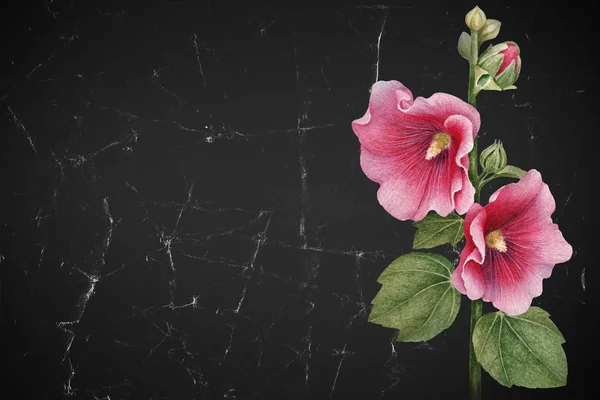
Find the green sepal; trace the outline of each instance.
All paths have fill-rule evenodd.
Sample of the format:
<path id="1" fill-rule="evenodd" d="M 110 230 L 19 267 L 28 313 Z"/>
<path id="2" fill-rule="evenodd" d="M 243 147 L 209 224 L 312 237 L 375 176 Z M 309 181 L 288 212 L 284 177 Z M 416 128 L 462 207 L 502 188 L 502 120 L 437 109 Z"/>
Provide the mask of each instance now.
<path id="1" fill-rule="evenodd" d="M 495 77 L 495 81 L 499 87 L 504 88 L 511 86 L 518 79 L 520 72 L 521 66 L 520 57 L 511 61 L 504 71 Z M 515 65 L 518 61 L 518 65 L 515 69 Z"/>
<path id="2" fill-rule="evenodd" d="M 478 66 L 475 66 L 475 71 L 474 78 L 475 82 L 474 89 L 475 94 L 477 94 L 482 90 L 493 90 L 500 91 L 502 90 L 494 81 L 489 73 L 485 70 Z"/>
<path id="3" fill-rule="evenodd" d="M 504 58 L 504 54 L 495 54 L 488 57 L 487 56 L 485 62 L 480 61 L 478 65 L 492 76 L 495 77 L 501 65 Z"/>
<path id="4" fill-rule="evenodd" d="M 459 54 L 469 62 L 474 62 L 471 50 L 471 35 L 466 32 L 462 32 L 459 38 L 457 47 Z"/>
<path id="5" fill-rule="evenodd" d="M 521 179 L 527 172 L 517 167 L 509 165 L 507 165 L 501 170 L 495 173 L 492 177 L 492 179 L 499 178 L 505 178 L 503 177 L 511 178 Z"/>
<path id="6" fill-rule="evenodd" d="M 507 48 L 509 43 L 513 44 L 517 44 L 513 42 L 504 42 L 491 46 L 489 46 L 484 52 L 480 54 L 478 61 L 480 65 L 487 62 L 488 58 L 492 57 L 496 55 Z M 499 70 L 499 65 L 498 68 Z"/>

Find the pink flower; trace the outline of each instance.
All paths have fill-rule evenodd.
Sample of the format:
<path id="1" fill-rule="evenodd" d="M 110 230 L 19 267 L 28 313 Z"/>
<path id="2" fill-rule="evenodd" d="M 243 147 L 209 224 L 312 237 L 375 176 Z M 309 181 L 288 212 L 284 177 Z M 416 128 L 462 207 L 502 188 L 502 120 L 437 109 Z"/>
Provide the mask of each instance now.
<path id="1" fill-rule="evenodd" d="M 481 298 L 485 301 L 492 302 L 496 308 L 510 315 L 522 314 L 530 307 L 532 299 L 542 294 L 542 280 L 549 277 L 555 264 L 568 261 L 572 254 L 572 248 L 564 239 L 556 224 L 552 223 L 551 215 L 555 209 L 555 203 L 548 187 L 542 180 L 540 173 L 531 169 L 519 182 L 503 186 L 490 197 L 489 204 L 484 207 L 474 203 L 466 215 L 464 229 L 466 240 L 466 245 L 461 253 L 459 265 L 452 275 L 452 282 L 459 291 L 473 300 Z"/>
<path id="2" fill-rule="evenodd" d="M 465 214 L 474 201 L 474 188 L 470 182 L 467 173 L 469 165 L 468 154 L 473 146 L 473 140 L 480 127 L 480 116 L 475 108 L 456 97 L 443 93 L 435 93 L 429 98 L 418 97 L 413 101 L 412 92 L 398 81 L 378 81 L 373 85 L 368 109 L 363 117 L 352 122 L 352 127 L 361 144 L 361 167 L 368 178 L 380 184 L 377 195 L 379 202 L 386 211 L 399 220 L 422 220 L 429 210 L 434 210 L 443 217 L 455 210 L 460 214 Z"/>

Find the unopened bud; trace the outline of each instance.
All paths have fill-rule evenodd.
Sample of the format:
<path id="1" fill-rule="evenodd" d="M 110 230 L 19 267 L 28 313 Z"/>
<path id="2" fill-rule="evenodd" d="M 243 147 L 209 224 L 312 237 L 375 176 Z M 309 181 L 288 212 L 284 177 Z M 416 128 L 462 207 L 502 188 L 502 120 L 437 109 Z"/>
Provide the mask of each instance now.
<path id="1" fill-rule="evenodd" d="M 491 40 L 497 37 L 500 31 L 501 23 L 500 21 L 493 19 L 487 19 L 479 35 L 479 45 L 486 41 Z"/>
<path id="2" fill-rule="evenodd" d="M 467 26 L 473 31 L 478 31 L 483 28 L 486 21 L 486 16 L 484 12 L 477 6 L 467 13 L 465 17 L 465 22 Z"/>
<path id="3" fill-rule="evenodd" d="M 495 173 L 503 169 L 507 164 L 507 158 L 506 153 L 501 142 L 499 141 L 494 141 L 494 143 L 481 152 L 479 160 L 481 165 L 483 169 L 483 173 Z"/>
<path id="4" fill-rule="evenodd" d="M 520 73 L 521 65 L 520 51 L 518 45 L 514 42 L 505 42 L 488 48 L 480 57 L 478 64 L 480 68 L 488 72 L 499 89 L 504 90 L 517 88 L 513 85 L 516 81 Z M 491 87 L 483 89 L 490 90 Z"/>

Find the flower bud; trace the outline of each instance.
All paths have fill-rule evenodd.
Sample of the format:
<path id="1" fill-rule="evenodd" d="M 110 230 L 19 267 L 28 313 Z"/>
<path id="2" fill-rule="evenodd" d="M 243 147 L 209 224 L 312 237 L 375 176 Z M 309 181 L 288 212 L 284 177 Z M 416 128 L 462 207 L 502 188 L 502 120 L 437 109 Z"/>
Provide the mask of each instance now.
<path id="1" fill-rule="evenodd" d="M 494 143 L 481 152 L 479 160 L 481 165 L 483 169 L 483 173 L 495 173 L 503 169 L 507 164 L 507 158 L 506 153 L 501 142 L 499 141 L 494 141 Z"/>
<path id="2" fill-rule="evenodd" d="M 479 35 L 479 45 L 486 41 L 494 39 L 498 36 L 500 30 L 501 22 L 497 20 L 493 19 L 487 19 Z"/>
<path id="3" fill-rule="evenodd" d="M 478 63 L 479 67 L 488 72 L 493 79 L 494 85 L 484 88 L 487 90 L 504 90 L 517 88 L 513 85 L 516 81 L 520 73 L 521 65 L 520 51 L 518 45 L 514 42 L 505 42 L 494 46 L 489 47 L 480 57 Z M 498 88 L 492 88 L 495 84 Z"/>
<path id="4" fill-rule="evenodd" d="M 484 12 L 477 6 L 467 13 L 465 17 L 465 22 L 467 26 L 473 31 L 478 31 L 483 28 L 486 21 L 486 16 Z"/>

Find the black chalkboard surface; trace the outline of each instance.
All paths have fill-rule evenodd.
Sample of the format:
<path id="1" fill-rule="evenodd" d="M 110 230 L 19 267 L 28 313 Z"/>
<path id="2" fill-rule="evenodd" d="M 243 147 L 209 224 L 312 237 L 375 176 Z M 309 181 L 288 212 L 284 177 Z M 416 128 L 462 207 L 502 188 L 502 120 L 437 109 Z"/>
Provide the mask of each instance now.
<path id="1" fill-rule="evenodd" d="M 570 261 L 557 265 L 533 304 L 546 309 L 565 337 L 569 371 L 566 387 L 536 390 L 501 386 L 483 371 L 483 399 L 585 399 L 586 317 L 585 278 L 591 255 L 588 204 L 589 165 L 597 133 L 595 46 L 591 12 L 556 3 L 442 1 L 311 5 L 307 2 L 262 6 L 250 1 L 102 1 L 80 2 L 54 0 L 19 4 L 2 10 L 2 56 L 0 60 L 0 137 L 2 153 L 0 236 L 2 331 L 3 392 L 25 399 L 467 399 L 469 303 L 465 296 L 454 325 L 425 343 L 396 343 L 397 331 L 367 322 L 372 300 L 379 290 L 378 275 L 397 257 L 411 251 L 415 227 L 388 214 L 377 201 L 378 184 L 366 178 L 359 163 L 360 145 L 350 123 L 364 115 L 375 80 L 398 80 L 420 97 L 442 91 L 467 100 L 468 63 L 457 53 L 457 40 L 465 28 L 464 15 L 476 5 L 502 23 L 501 38 L 519 43 L 523 67 L 515 91 L 482 92 L 476 101 L 481 118 L 480 150 L 501 139 L 511 165 L 539 170 L 557 202 L 553 218 L 574 250 Z M 483 189 L 482 202 L 510 179 L 497 179 Z M 458 257 L 449 244 L 438 250 L 452 261 Z"/>

